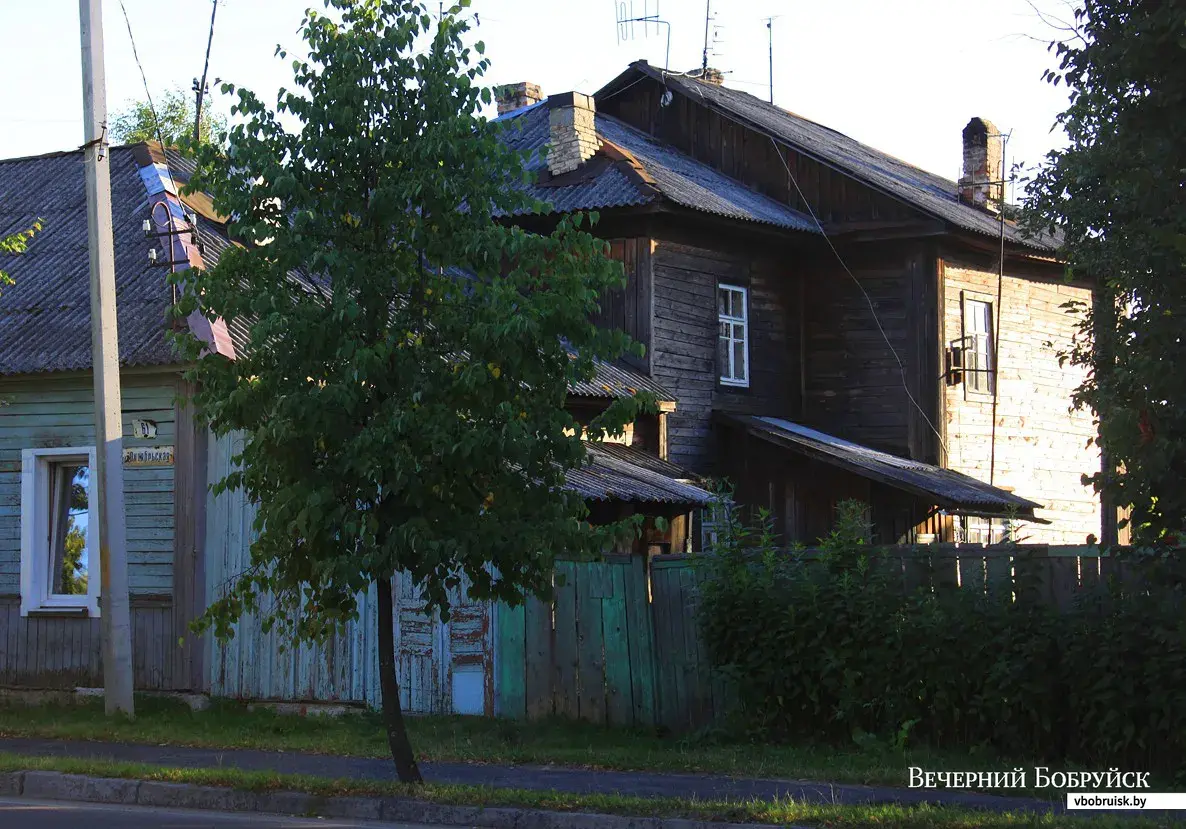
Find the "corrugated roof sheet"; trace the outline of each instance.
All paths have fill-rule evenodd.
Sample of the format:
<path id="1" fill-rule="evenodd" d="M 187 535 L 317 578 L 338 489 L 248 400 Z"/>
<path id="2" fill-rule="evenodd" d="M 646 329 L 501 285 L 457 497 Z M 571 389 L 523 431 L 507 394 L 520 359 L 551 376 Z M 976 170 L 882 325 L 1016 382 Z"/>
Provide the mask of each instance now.
<path id="1" fill-rule="evenodd" d="M 17 283 L 0 294 L 0 375 L 62 370 L 84 370 L 91 367 L 89 276 L 84 168 L 80 151 L 0 162 L 0 236 L 27 228 L 40 217 L 44 229 L 33 238 L 25 255 L 0 258 L 0 269 L 7 270 Z M 111 148 L 111 170 L 118 315 L 121 364 L 132 366 L 168 364 L 176 359 L 166 339 L 166 314 L 172 303 L 172 288 L 167 284 L 168 268 L 149 266 L 148 252 L 153 243 L 143 235 L 141 224 L 148 215 L 148 196 L 131 146 Z M 597 361 L 595 378 L 570 389 L 577 396 L 604 398 L 631 397 L 638 388 L 650 392 L 663 402 L 674 402 L 674 395 L 649 378 L 622 365 Z M 212 268 L 231 244 L 222 225 L 198 215 L 197 226 L 204 264 Z M 191 176 L 193 163 L 168 150 L 169 168 L 179 188 Z M 228 328 L 236 349 L 241 352 L 249 342 L 250 319 L 237 319 Z M 304 286 L 309 281 L 291 273 L 294 283 Z"/>
<path id="2" fill-rule="evenodd" d="M 594 363 L 595 375 L 592 380 L 569 384 L 569 393 L 574 396 L 607 399 L 615 399 L 632 397 L 639 391 L 649 392 L 660 402 L 674 403 L 678 401 L 675 395 L 650 377 L 619 362 L 610 362 L 595 358 Z M 570 355 L 572 351 L 569 345 Z"/>
<path id="3" fill-rule="evenodd" d="M 0 160 L 0 237 L 25 228 L 39 217 L 44 225 L 23 255 L 0 257 L 0 266 L 16 280 L 0 297 L 0 375 L 90 368 L 91 340 L 85 180 L 81 150 L 31 158 Z M 148 199 L 131 147 L 111 148 L 111 179 L 120 355 L 122 364 L 135 366 L 167 364 L 175 359 L 165 337 L 166 313 L 172 302 L 171 288 L 166 284 L 167 268 L 149 266 L 148 251 L 152 243 L 145 238 L 140 224 L 148 217 Z"/>
<path id="4" fill-rule="evenodd" d="M 665 73 L 643 61 L 636 61 L 629 69 L 598 92 L 597 96 L 622 87 L 638 74 L 652 77 L 679 92 L 775 138 L 815 156 L 872 185 L 958 227 L 994 237 L 999 237 L 1000 223 L 996 217 L 960 201 L 956 182 L 921 169 L 857 141 L 841 133 L 771 104 L 748 93 L 678 74 Z M 1014 224 L 1006 223 L 1005 234 L 1008 241 L 1050 252 L 1056 246 L 1053 239 L 1026 238 Z"/>
<path id="5" fill-rule="evenodd" d="M 600 501 L 621 500 L 621 501 L 703 506 L 711 502 L 713 496 L 705 490 L 686 482 L 691 476 L 682 469 L 638 450 L 618 444 L 587 442 L 590 464 L 580 469 L 568 471 L 567 487 L 587 499 Z"/>
<path id="6" fill-rule="evenodd" d="M 661 197 L 681 206 L 729 218 L 766 224 L 804 232 L 819 233 L 815 223 L 807 216 L 755 191 L 675 149 L 608 115 L 597 113 L 595 119 L 596 129 L 602 140 L 629 154 L 639 163 L 653 186 L 643 183 L 624 160 L 604 164 L 605 149 L 589 163 L 589 175 L 559 186 L 536 185 L 529 188 L 530 195 L 549 204 L 554 212 L 562 213 L 571 211 L 645 205 Z M 528 153 L 527 169 L 536 176 L 546 172 L 547 166 L 544 150 L 550 139 L 548 109 L 545 101 L 501 116 L 498 121 L 506 126 L 504 141 L 513 148 Z"/>
<path id="7" fill-rule="evenodd" d="M 89 369 L 91 365 L 89 265 L 83 153 L 77 151 L 0 161 L 0 236 L 29 226 L 38 217 L 44 226 L 21 256 L 0 257 L 0 265 L 17 283 L 0 294 L 0 375 Z M 126 366 L 167 365 L 177 360 L 167 339 L 167 314 L 174 300 L 167 267 L 149 265 L 148 251 L 161 243 L 143 236 L 142 222 L 149 217 L 149 198 L 136 156 L 139 145 L 111 147 L 111 182 L 120 360 Z M 205 265 L 212 266 L 230 243 L 222 226 L 199 215 L 197 224 Z M 177 165 L 184 167 L 176 185 L 188 179 L 188 163 L 170 150 L 168 172 Z"/>
<path id="8" fill-rule="evenodd" d="M 781 418 L 725 414 L 719 414 L 720 419 L 745 427 L 750 433 L 823 462 L 932 500 L 936 505 L 973 512 L 980 511 L 991 514 L 1004 514 L 1016 509 L 1023 516 L 1042 505 L 952 470 L 900 457 L 851 442 Z"/>

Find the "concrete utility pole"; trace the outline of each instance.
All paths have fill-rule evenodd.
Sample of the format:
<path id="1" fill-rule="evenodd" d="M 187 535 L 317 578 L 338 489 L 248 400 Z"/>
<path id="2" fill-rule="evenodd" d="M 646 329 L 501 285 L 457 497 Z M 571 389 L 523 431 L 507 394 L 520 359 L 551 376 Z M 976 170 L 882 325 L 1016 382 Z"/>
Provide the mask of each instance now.
<path id="1" fill-rule="evenodd" d="M 95 411 L 96 467 L 99 519 L 100 612 L 103 643 L 103 664 L 106 712 L 134 715 L 132 644 L 128 590 L 122 452 L 122 416 L 118 346 L 110 175 L 110 156 L 106 130 L 106 109 L 101 0 L 79 0 L 81 31 L 85 142 L 84 148 L 90 264 L 90 293 Z"/>

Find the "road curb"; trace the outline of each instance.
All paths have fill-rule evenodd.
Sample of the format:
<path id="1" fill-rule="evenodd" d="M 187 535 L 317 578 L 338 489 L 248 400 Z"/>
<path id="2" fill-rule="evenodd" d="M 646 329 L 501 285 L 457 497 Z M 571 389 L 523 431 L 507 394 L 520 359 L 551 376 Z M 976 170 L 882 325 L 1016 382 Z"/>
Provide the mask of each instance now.
<path id="1" fill-rule="evenodd" d="M 439 804 L 409 798 L 385 797 L 324 797 L 291 791 L 251 792 L 224 787 L 100 777 L 41 771 L 25 771 L 0 774 L 0 795 L 64 801 L 77 801 L 189 809 L 407 822 L 488 829 L 777 829 L 773 825 L 726 823 L 684 818 L 640 817 L 503 807 L 485 807 Z"/>

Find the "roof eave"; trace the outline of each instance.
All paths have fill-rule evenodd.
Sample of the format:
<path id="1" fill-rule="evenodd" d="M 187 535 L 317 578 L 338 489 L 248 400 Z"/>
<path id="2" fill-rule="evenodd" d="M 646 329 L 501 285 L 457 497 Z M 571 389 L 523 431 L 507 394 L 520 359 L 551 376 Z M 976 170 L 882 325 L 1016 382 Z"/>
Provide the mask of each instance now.
<path id="1" fill-rule="evenodd" d="M 854 474 L 919 497 L 945 510 L 982 514 L 993 512 L 986 505 L 953 499 L 852 462 L 833 453 L 823 451 L 807 443 L 786 438 L 756 424 L 751 416 L 715 412 L 713 417 L 742 426 L 748 433 Z M 1019 511 L 1017 517 L 1035 521 L 1033 509 L 1042 509 L 1042 505 L 1017 496 L 1010 496 Z"/>

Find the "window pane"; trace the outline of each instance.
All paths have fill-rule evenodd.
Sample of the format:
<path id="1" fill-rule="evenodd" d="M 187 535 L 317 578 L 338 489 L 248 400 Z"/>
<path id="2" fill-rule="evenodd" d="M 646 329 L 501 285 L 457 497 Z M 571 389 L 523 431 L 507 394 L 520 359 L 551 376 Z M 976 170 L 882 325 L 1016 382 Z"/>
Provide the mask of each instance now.
<path id="1" fill-rule="evenodd" d="M 967 306 L 967 317 L 968 333 L 987 333 L 989 329 L 987 324 L 990 316 L 988 303 L 977 301 L 968 301 Z"/>
<path id="2" fill-rule="evenodd" d="M 729 291 L 721 287 L 718 291 L 718 315 L 730 315 L 730 300 Z"/>
<path id="3" fill-rule="evenodd" d="M 88 589 L 89 567 L 88 496 L 89 468 L 77 461 L 60 461 L 49 464 L 50 495 L 49 508 L 50 593 L 57 595 L 85 595 Z"/>
<path id="4" fill-rule="evenodd" d="M 733 349 L 735 369 L 734 379 L 742 380 L 746 379 L 745 371 L 744 341 L 736 341 L 733 345 Z"/>
<path id="5" fill-rule="evenodd" d="M 722 335 L 718 340 L 718 364 L 721 378 L 731 378 L 731 374 L 729 362 L 729 340 L 726 336 L 722 336 L 726 333 L 722 329 Z M 723 329 L 727 326 L 721 325 Z"/>

